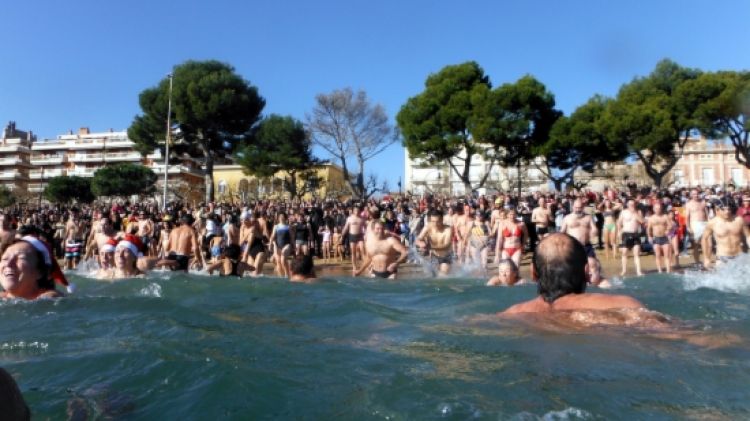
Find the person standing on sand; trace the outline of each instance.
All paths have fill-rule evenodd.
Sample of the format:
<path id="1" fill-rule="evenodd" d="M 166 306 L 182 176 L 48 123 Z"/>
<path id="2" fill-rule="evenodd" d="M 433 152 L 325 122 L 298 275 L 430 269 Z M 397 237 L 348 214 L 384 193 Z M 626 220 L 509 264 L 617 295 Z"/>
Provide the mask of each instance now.
<path id="1" fill-rule="evenodd" d="M 622 263 L 622 267 L 621 276 L 625 276 L 627 267 L 627 251 L 632 249 L 632 254 L 634 259 L 637 275 L 642 276 L 640 260 L 641 229 L 644 223 L 643 217 L 637 209 L 633 199 L 629 199 L 626 204 L 626 208 L 621 211 L 617 224 L 617 228 L 621 235 L 621 243 L 620 247 Z"/>
<path id="2" fill-rule="evenodd" d="M 653 203 L 653 210 L 654 214 L 647 219 L 647 233 L 649 240 L 653 247 L 656 264 L 658 273 L 662 273 L 662 261 L 663 259 L 666 272 L 671 274 L 672 266 L 672 245 L 667 235 L 673 227 L 673 221 L 666 215 L 662 211 L 662 204 L 659 200 Z"/>
<path id="3" fill-rule="evenodd" d="M 354 206 L 350 216 L 347 218 L 342 231 L 342 235 L 348 239 L 351 254 L 352 268 L 356 268 L 358 260 L 361 260 L 364 254 L 364 231 L 365 221 L 360 217 L 361 209 L 359 206 Z"/>
<path id="4" fill-rule="evenodd" d="M 696 265 L 700 264 L 700 255 L 702 243 L 702 239 L 708 220 L 708 215 L 705 201 L 699 197 L 699 193 L 697 189 L 693 189 L 690 194 L 690 198 L 685 207 L 685 218 L 687 222 L 687 230 L 690 236 L 693 257 Z"/>
<path id="5" fill-rule="evenodd" d="M 588 265 L 592 268 L 600 268 L 596 254 L 594 249 L 590 242 L 592 237 L 597 235 L 597 227 L 591 215 L 585 213 L 583 203 L 581 199 L 576 199 L 572 205 L 572 213 L 564 217 L 560 231 L 570 235 L 577 239 L 584 247 L 588 258 Z"/>

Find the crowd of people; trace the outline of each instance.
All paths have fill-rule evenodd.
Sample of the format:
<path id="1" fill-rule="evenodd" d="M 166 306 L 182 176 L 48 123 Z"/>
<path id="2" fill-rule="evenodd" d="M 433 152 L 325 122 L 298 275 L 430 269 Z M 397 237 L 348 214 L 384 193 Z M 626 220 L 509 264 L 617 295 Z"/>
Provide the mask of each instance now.
<path id="1" fill-rule="evenodd" d="M 351 265 L 351 275 L 396 279 L 400 265 L 416 261 L 434 274 L 446 275 L 458 269 L 490 278 L 487 285 L 512 285 L 525 282 L 518 274 L 524 256 L 534 252 L 539 241 L 553 233 L 565 233 L 578 241 L 585 250 L 587 281 L 593 285 L 606 286 L 599 259 L 621 259 L 621 276 L 627 275 L 628 257 L 632 256 L 636 275 L 642 275 L 640 255 L 653 252 L 658 272 L 670 272 L 680 265 L 680 256 L 691 252 L 694 264 L 707 268 L 734 258 L 746 250 L 750 231 L 750 194 L 731 188 L 723 189 L 635 190 L 574 191 L 564 194 L 531 193 L 527 195 L 500 194 L 489 196 L 446 197 L 437 195 L 383 197 L 366 201 L 300 201 L 260 200 L 242 204 L 202 204 L 194 207 L 174 202 L 162 210 L 155 204 L 122 202 L 106 205 L 77 207 L 45 206 L 37 209 L 9 208 L 0 217 L 2 284 L 5 296 L 31 298 L 60 295 L 54 284 L 67 285 L 64 272 L 76 269 L 82 262 L 101 279 L 131 278 L 160 267 L 180 271 L 203 270 L 223 276 L 262 276 L 270 266 L 276 275 L 299 281 L 314 279 L 316 264 Z M 490 277 L 489 264 L 497 264 L 497 274 Z M 34 289 L 24 280 L 39 279 Z"/>

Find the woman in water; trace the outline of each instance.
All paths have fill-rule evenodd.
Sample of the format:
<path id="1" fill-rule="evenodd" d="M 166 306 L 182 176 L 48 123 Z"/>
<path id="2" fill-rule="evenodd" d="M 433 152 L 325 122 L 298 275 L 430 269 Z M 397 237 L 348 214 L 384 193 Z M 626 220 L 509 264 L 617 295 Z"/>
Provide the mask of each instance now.
<path id="1" fill-rule="evenodd" d="M 604 241 L 605 255 L 609 259 L 611 249 L 613 258 L 617 258 L 617 250 L 618 246 L 617 241 L 617 214 L 620 210 L 619 206 L 614 204 L 611 200 L 605 199 L 600 206 L 601 212 L 604 219 L 603 228 L 603 234 L 602 236 Z"/>
<path id="2" fill-rule="evenodd" d="M 528 233 L 524 223 L 516 220 L 517 214 L 515 209 L 509 209 L 506 218 L 501 222 L 498 228 L 497 236 L 497 240 L 500 244 L 501 250 L 501 259 L 511 259 L 519 267 L 526 242 L 528 239 Z"/>
<path id="3" fill-rule="evenodd" d="M 248 219 L 250 225 L 244 238 L 241 239 L 243 248 L 242 261 L 246 262 L 248 266 L 254 268 L 253 276 L 261 276 L 264 264 L 266 260 L 266 248 L 263 241 L 264 239 L 262 229 L 258 221 L 259 215 L 255 214 L 249 212 Z"/>
<path id="4" fill-rule="evenodd" d="M 0 283 L 5 291 L 0 294 L 0 298 L 6 299 L 17 298 L 32 300 L 40 298 L 50 298 L 59 297 L 63 295 L 55 289 L 55 284 L 50 275 L 52 264 L 52 258 L 46 246 L 38 239 L 31 237 L 24 237 L 22 240 L 17 240 L 5 249 L 0 260 Z"/>
<path id="5" fill-rule="evenodd" d="M 502 259 L 498 264 L 498 275 L 494 276 L 487 282 L 486 286 L 511 286 L 528 283 L 520 277 L 518 268 L 512 260 L 508 259 Z"/>
<path id="6" fill-rule="evenodd" d="M 291 254 L 292 249 L 290 228 L 287 222 L 287 217 L 285 213 L 278 213 L 278 223 L 273 227 L 271 235 L 273 254 L 273 258 L 275 265 L 276 274 L 285 277 L 289 276 L 289 265 L 286 258 Z"/>
<path id="7" fill-rule="evenodd" d="M 242 277 L 245 272 L 255 270 L 255 268 L 249 264 L 241 260 L 241 253 L 240 246 L 234 244 L 226 247 L 224 252 L 218 260 L 207 267 L 207 272 L 210 274 L 218 270 L 220 276 L 231 276 Z"/>

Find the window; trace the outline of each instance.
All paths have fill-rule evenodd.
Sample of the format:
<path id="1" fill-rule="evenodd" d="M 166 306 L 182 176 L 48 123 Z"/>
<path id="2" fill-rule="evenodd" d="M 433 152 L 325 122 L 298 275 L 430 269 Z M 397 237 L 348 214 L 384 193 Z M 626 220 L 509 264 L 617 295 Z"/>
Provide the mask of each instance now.
<path id="1" fill-rule="evenodd" d="M 219 181 L 218 186 L 218 193 L 221 194 L 225 194 L 227 189 L 227 182 L 223 179 Z"/>
<path id="2" fill-rule="evenodd" d="M 731 171 L 731 180 L 735 186 L 744 186 L 744 182 L 743 171 L 741 168 L 732 168 Z"/>
<path id="3" fill-rule="evenodd" d="M 703 160 L 709 160 L 713 158 L 712 154 L 700 154 L 700 159 Z"/>
<path id="4" fill-rule="evenodd" d="M 684 183 L 684 174 L 682 170 L 675 170 L 674 173 L 674 180 L 677 185 L 683 185 Z"/>
<path id="5" fill-rule="evenodd" d="M 702 183 L 700 183 L 704 186 L 710 186 L 714 184 L 715 184 L 714 177 L 714 169 L 712 168 L 703 168 L 702 171 Z"/>

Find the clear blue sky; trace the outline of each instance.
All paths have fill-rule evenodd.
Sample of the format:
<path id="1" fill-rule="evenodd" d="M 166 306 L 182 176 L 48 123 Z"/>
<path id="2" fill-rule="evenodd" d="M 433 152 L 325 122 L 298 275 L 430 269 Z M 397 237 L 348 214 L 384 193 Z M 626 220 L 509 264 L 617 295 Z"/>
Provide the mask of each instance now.
<path id="1" fill-rule="evenodd" d="M 750 1 L 652 1 L 558 1 L 432 1 L 428 0 L 334 1 L 162 1 L 42 0 L 6 2 L 2 9 L 2 59 L 0 63 L 0 124 L 12 120 L 46 138 L 86 125 L 93 130 L 126 129 L 139 110 L 137 98 L 140 91 L 157 83 L 174 65 L 189 59 L 218 59 L 232 64 L 268 100 L 264 113 L 289 114 L 302 120 L 314 103 L 314 95 L 349 86 L 366 90 L 372 100 L 384 105 L 392 119 L 407 98 L 420 92 L 427 75 L 446 65 L 475 59 L 498 86 L 529 73 L 540 79 L 556 96 L 558 107 L 568 114 L 595 93 L 614 95 L 622 83 L 651 71 L 658 59 L 668 57 L 683 65 L 705 69 L 749 69 Z M 369 163 L 369 171 L 389 179 L 392 189 L 403 172 L 403 149 L 399 143 Z"/>

